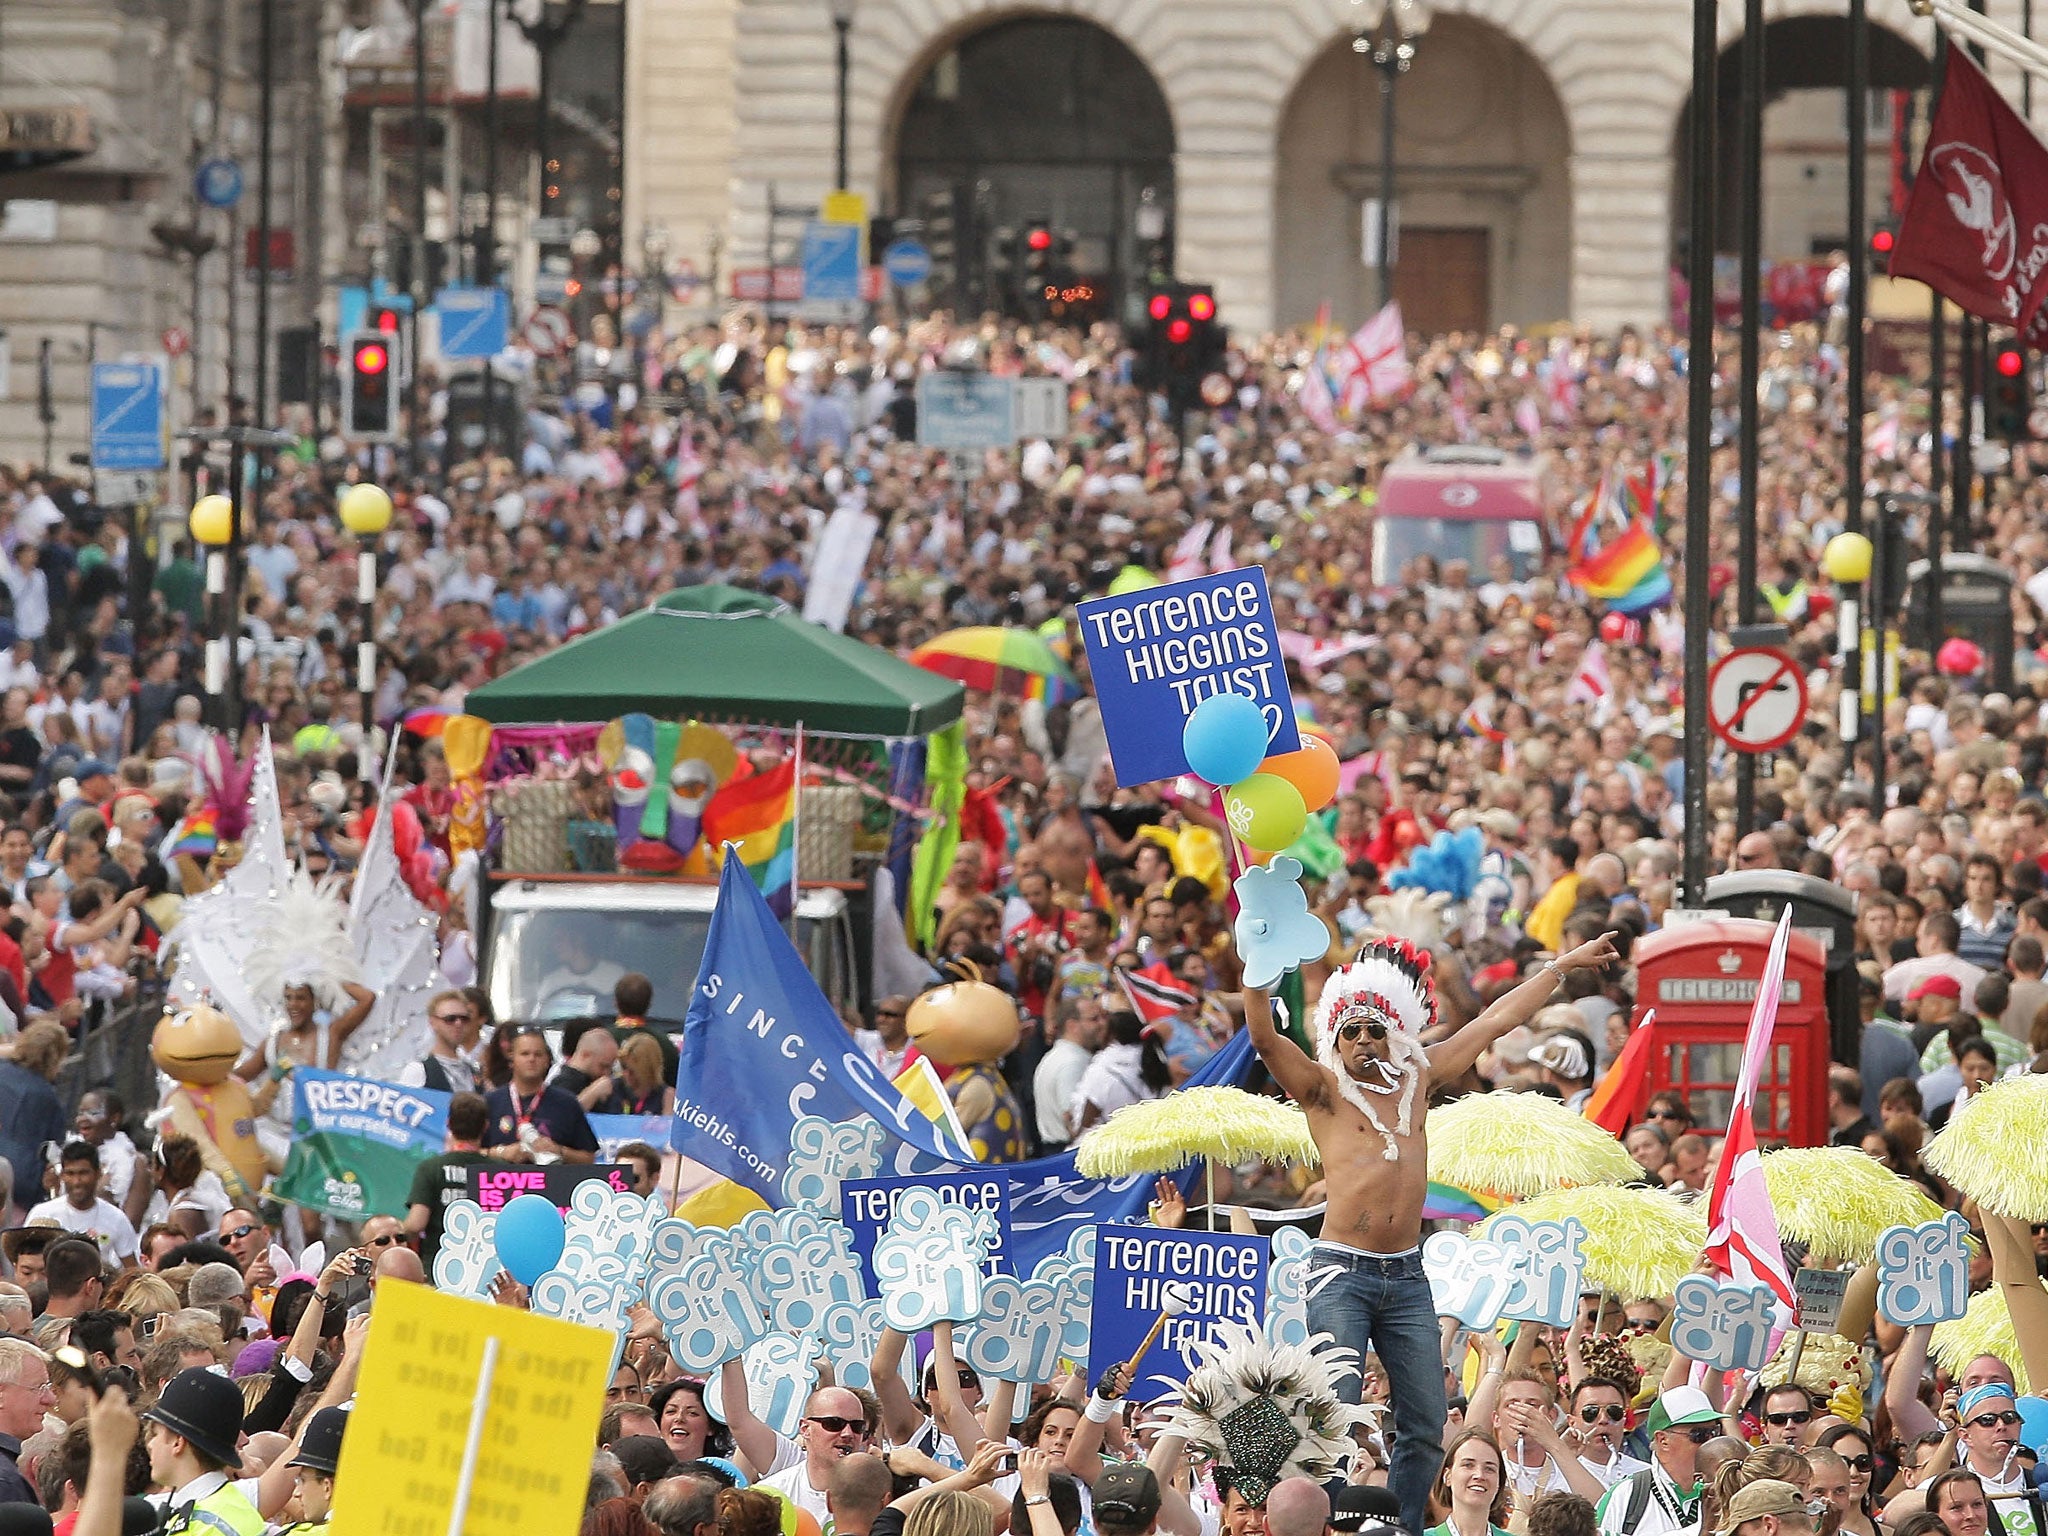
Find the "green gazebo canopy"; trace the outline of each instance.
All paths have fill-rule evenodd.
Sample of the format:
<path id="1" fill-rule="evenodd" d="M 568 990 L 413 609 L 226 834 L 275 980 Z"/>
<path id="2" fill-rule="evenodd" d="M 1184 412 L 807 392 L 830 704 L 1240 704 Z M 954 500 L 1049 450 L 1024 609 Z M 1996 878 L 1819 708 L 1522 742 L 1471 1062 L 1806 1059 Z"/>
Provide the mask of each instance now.
<path id="1" fill-rule="evenodd" d="M 602 721 L 635 711 L 661 718 L 743 721 L 875 737 L 923 737 L 953 722 L 962 715 L 964 691 L 959 684 L 916 667 L 884 651 L 810 623 L 775 598 L 721 584 L 674 589 L 647 608 L 570 643 L 469 694 L 466 711 L 498 725 Z"/>

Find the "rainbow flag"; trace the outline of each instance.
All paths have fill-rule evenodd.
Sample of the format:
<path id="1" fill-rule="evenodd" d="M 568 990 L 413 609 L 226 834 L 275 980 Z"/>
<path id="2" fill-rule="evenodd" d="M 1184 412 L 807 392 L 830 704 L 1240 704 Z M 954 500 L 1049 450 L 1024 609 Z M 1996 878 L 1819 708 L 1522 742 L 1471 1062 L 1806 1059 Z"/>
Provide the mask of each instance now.
<path id="1" fill-rule="evenodd" d="M 176 825 L 167 856 L 172 858 L 189 856 L 203 863 L 214 855 L 218 848 L 217 826 L 212 808 L 204 805 L 182 819 Z"/>
<path id="2" fill-rule="evenodd" d="M 1640 518 L 1632 520 L 1619 537 L 1584 558 L 1569 571 L 1570 579 L 1593 597 L 1610 600 L 1626 597 L 1662 566 L 1661 554 L 1646 522 Z"/>
<path id="3" fill-rule="evenodd" d="M 715 848 L 730 842 L 770 906 L 780 916 L 788 915 L 795 864 L 796 758 L 792 756 L 773 769 L 731 782 L 717 792 L 704 810 L 703 831 Z"/>
<path id="4" fill-rule="evenodd" d="M 1505 1202 L 1493 1195 L 1468 1191 L 1460 1187 L 1430 1179 L 1427 1184 L 1423 1218 L 1427 1220 L 1448 1220 L 1476 1223 L 1503 1208 Z"/>

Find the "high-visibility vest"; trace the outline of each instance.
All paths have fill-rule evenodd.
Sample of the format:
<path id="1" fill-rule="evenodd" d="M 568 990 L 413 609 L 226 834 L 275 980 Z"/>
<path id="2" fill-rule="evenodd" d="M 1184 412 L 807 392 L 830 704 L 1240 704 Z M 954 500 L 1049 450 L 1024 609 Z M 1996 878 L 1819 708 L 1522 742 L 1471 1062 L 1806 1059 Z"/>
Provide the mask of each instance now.
<path id="1" fill-rule="evenodd" d="M 248 1497 L 229 1482 L 188 1506 L 178 1506 L 168 1510 L 161 1530 L 162 1536 L 249 1536 L 263 1536 L 266 1523 Z"/>
<path id="2" fill-rule="evenodd" d="M 1802 580 L 1795 583 L 1789 591 L 1781 593 L 1775 588 L 1765 585 L 1760 587 L 1761 594 L 1776 617 L 1781 620 L 1788 620 L 1794 617 L 1803 616 L 1806 610 L 1808 591 L 1806 583 Z"/>

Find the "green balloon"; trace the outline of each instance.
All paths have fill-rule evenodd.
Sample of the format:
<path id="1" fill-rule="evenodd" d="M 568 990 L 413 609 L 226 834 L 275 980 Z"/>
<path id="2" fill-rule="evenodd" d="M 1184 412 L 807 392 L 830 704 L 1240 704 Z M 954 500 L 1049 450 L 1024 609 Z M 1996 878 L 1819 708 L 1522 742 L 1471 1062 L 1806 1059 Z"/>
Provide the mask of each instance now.
<path id="1" fill-rule="evenodd" d="M 1301 835 L 1307 820 L 1307 807 L 1297 787 L 1277 774 L 1255 773 L 1231 786 L 1225 794 L 1225 815 L 1233 831 L 1242 842 L 1257 850 L 1270 851 L 1287 847 Z"/>

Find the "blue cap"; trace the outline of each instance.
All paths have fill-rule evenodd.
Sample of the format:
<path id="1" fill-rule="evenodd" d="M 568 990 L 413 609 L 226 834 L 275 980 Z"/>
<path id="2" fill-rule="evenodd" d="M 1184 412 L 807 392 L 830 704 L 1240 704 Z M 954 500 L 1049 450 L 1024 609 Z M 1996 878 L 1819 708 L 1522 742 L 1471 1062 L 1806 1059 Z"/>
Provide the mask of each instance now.
<path id="1" fill-rule="evenodd" d="M 77 763 L 73 770 L 73 777 L 80 781 L 96 775 L 112 776 L 115 770 L 103 760 L 96 758 L 86 758 Z"/>

